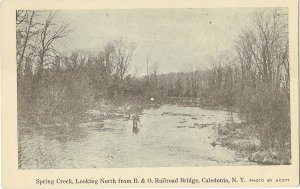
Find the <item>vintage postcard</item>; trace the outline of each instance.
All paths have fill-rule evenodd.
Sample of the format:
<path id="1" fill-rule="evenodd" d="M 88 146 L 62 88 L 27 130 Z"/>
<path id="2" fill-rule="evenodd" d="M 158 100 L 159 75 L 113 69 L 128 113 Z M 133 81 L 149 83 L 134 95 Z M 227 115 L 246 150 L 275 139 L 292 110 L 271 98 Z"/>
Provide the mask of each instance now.
<path id="1" fill-rule="evenodd" d="M 83 188 L 106 187 L 214 187 L 297 186 L 299 181 L 298 76 L 298 5 L 296 0 L 213 1 L 178 1 L 140 1 L 136 0 L 94 1 L 65 0 L 61 1 L 13 0 L 4 0 L 1 7 L 2 107 L 2 182 L 4 188 Z"/>

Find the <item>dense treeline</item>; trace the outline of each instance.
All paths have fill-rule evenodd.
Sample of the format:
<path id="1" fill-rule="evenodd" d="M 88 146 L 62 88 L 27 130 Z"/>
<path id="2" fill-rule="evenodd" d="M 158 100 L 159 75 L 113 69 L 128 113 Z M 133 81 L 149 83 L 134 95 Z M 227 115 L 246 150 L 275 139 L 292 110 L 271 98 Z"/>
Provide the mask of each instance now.
<path id="1" fill-rule="evenodd" d="M 211 59 L 209 69 L 203 70 L 191 68 L 186 72 L 162 74 L 158 74 L 159 67 L 158 63 L 153 64 L 145 77 L 130 75 L 128 70 L 136 48 L 135 44 L 122 39 L 113 41 L 97 52 L 89 52 L 79 50 L 67 55 L 57 51 L 55 44 L 71 32 L 68 25 L 60 22 L 56 14 L 52 12 L 16 11 L 17 51 L 18 97 L 18 118 L 23 121 L 40 124 L 47 122 L 73 122 L 88 109 L 101 103 L 122 104 L 136 101 L 146 102 L 151 96 L 161 103 L 170 97 L 187 98 L 194 98 L 200 101 L 202 107 L 227 107 L 244 115 L 249 125 L 261 140 L 263 148 L 271 148 L 279 145 L 283 148 L 290 143 L 289 57 L 287 16 L 280 9 L 272 9 L 272 11 L 257 11 L 251 16 L 252 24 L 243 30 L 235 42 L 235 46 L 230 53 L 226 52 Z"/>
<path id="2" fill-rule="evenodd" d="M 240 35 L 235 42 L 235 47 L 231 53 L 225 53 L 214 58 L 211 62 L 211 68 L 207 70 L 194 70 L 184 73 L 176 73 L 159 76 L 159 91 L 166 96 L 189 97 L 194 97 L 199 98 L 203 106 L 214 107 L 224 107 L 239 111 L 246 119 L 249 124 L 258 135 L 262 143 L 262 148 L 269 148 L 279 144 L 283 149 L 290 143 L 290 100 L 289 87 L 290 83 L 289 68 L 289 51 L 287 17 L 284 13 L 277 9 L 271 11 L 257 12 L 252 15 L 252 25 L 242 31 Z"/>

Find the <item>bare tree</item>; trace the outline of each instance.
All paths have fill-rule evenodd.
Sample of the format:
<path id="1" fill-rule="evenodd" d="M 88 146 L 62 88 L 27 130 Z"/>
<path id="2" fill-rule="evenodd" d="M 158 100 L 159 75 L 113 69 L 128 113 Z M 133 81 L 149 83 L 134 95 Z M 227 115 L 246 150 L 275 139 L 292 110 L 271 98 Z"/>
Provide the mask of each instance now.
<path id="1" fill-rule="evenodd" d="M 49 12 L 48 16 L 43 24 L 41 29 L 38 34 L 36 40 L 37 44 L 33 46 L 33 47 L 35 54 L 38 58 L 38 75 L 41 76 L 43 72 L 45 64 L 46 64 L 47 60 L 51 60 L 56 57 L 57 52 L 54 47 L 54 42 L 65 37 L 69 34 L 70 31 L 68 25 L 62 24 L 61 25 L 57 24 L 55 20 L 56 14 L 53 12 Z"/>
<path id="2" fill-rule="evenodd" d="M 16 25 L 18 25 L 26 21 L 26 20 L 28 16 L 28 11 L 24 10 L 16 10 Z"/>
<path id="3" fill-rule="evenodd" d="M 237 48 L 238 54 L 243 72 L 246 68 L 247 72 L 254 78 L 252 79 L 260 81 L 265 85 L 271 85 L 277 80 L 272 77 L 277 77 L 278 82 L 282 76 L 281 67 L 285 65 L 287 69 L 287 49 L 281 47 L 285 47 L 287 42 L 287 25 L 282 20 L 283 18 L 278 8 L 271 11 L 265 11 L 261 10 L 254 13 L 252 17 L 253 27 L 248 29 L 243 32 L 238 43 Z M 243 75 L 244 78 L 244 72 Z"/>
<path id="4" fill-rule="evenodd" d="M 115 70 L 116 64 L 115 66 L 114 57 L 115 51 L 114 47 L 112 43 L 110 43 L 106 45 L 102 54 L 103 54 L 104 60 L 103 64 L 104 66 L 104 73 L 105 77 L 109 77 Z"/>
<path id="5" fill-rule="evenodd" d="M 146 83 L 148 87 L 149 81 L 149 60 L 150 62 L 149 53 L 146 58 L 146 70 L 147 74 L 146 77 Z"/>
<path id="6" fill-rule="evenodd" d="M 116 69 L 117 75 L 122 82 L 127 71 L 131 61 L 133 57 L 134 52 L 136 48 L 136 47 L 133 43 L 129 43 L 122 39 L 121 39 L 114 42 L 115 53 L 116 65 Z"/>
<path id="7" fill-rule="evenodd" d="M 35 25 L 39 24 L 34 21 L 36 16 L 35 11 L 16 10 L 16 28 L 17 48 L 17 71 L 19 74 L 24 67 L 23 62 L 25 56 L 25 52 L 27 51 L 29 42 L 32 37 L 32 36 L 37 34 L 37 32 L 32 30 L 37 26 Z"/>
<path id="8" fill-rule="evenodd" d="M 154 77 L 157 76 L 158 72 L 159 62 L 157 61 L 153 63 L 151 67 L 151 70 L 152 74 Z"/>
<path id="9" fill-rule="evenodd" d="M 192 97 L 196 97 L 198 92 L 198 88 L 199 74 L 198 69 L 191 65 L 188 68 L 188 74 L 189 88 L 190 94 Z"/>

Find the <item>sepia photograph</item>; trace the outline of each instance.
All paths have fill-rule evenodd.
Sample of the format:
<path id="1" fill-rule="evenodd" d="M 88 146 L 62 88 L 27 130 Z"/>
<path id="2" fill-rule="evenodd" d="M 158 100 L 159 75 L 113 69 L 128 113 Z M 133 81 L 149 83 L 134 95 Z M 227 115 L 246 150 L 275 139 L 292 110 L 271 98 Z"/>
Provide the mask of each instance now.
<path id="1" fill-rule="evenodd" d="M 6 188 L 38 189 L 43 188 L 120 188 L 261 187 L 290 187 L 299 185 L 299 110 L 298 17 L 297 0 L 257 0 L 247 1 L 232 0 L 220 1 L 191 0 L 183 1 L 131 0 L 97 1 L 63 0 L 59 1 L 45 0 L 5 0 L 0 4 L 1 99 L 1 187 Z"/>
<path id="2" fill-rule="evenodd" d="M 288 7 L 268 8 L 250 7 L 251 8 L 153 8 L 81 10 L 34 10 L 24 9 L 16 10 L 16 45 L 18 169 L 23 170 L 48 169 L 134 168 L 155 167 L 252 166 L 275 165 L 291 165 L 291 151 L 290 86 Z"/>

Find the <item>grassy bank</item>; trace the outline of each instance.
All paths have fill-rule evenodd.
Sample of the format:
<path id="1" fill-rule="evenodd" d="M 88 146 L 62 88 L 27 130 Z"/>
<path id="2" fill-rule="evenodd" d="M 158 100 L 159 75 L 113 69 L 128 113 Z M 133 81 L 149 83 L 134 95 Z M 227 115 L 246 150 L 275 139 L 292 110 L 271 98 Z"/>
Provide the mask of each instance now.
<path id="1" fill-rule="evenodd" d="M 216 128 L 218 135 L 217 143 L 224 147 L 226 147 L 235 151 L 241 156 L 248 159 L 251 162 L 255 162 L 259 164 L 266 165 L 287 165 L 291 163 L 291 153 L 290 142 L 286 137 L 283 141 L 282 136 L 271 136 L 275 138 L 274 143 L 271 147 L 266 147 L 265 143 L 268 141 L 261 140 L 258 133 L 252 128 L 260 126 L 258 125 L 252 125 L 245 123 L 228 123 L 224 125 L 220 125 Z"/>

